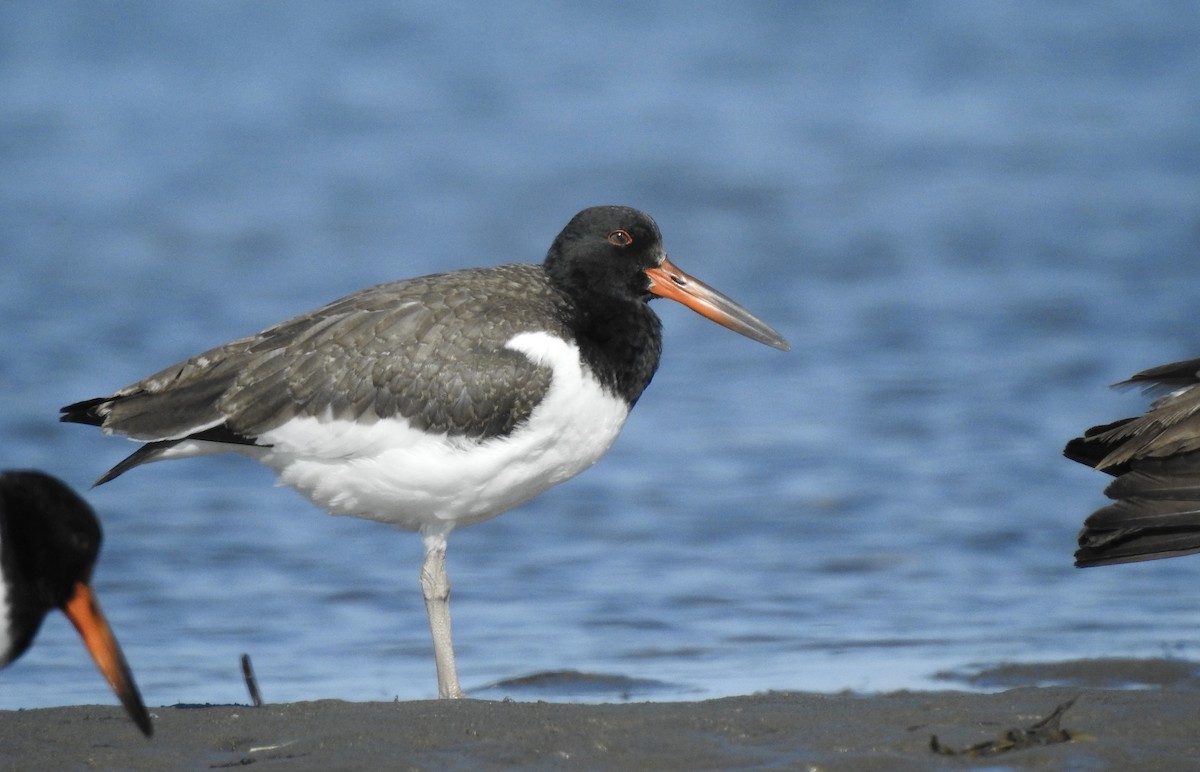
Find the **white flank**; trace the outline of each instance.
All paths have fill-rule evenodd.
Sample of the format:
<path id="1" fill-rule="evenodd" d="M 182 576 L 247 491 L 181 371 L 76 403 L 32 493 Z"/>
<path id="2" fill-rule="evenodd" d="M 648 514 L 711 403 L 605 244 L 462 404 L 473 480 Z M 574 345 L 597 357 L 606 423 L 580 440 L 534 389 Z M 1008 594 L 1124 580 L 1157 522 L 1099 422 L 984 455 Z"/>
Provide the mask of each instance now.
<path id="1" fill-rule="evenodd" d="M 294 488 L 332 514 L 358 516 L 394 524 L 411 530 L 442 531 L 488 519 L 521 504 L 592 465 L 611 447 L 629 412 L 625 401 L 604 391 L 582 365 L 577 348 L 547 333 L 532 332 L 515 335 L 505 346 L 552 370 L 551 386 L 526 423 L 506 437 L 481 442 L 419 431 L 400 418 L 379 420 L 370 423 L 309 417 L 293 419 L 259 438 L 271 448 L 237 448 L 278 471 L 282 483 Z M 171 456 L 193 455 L 207 451 L 212 443 L 184 443 Z"/>

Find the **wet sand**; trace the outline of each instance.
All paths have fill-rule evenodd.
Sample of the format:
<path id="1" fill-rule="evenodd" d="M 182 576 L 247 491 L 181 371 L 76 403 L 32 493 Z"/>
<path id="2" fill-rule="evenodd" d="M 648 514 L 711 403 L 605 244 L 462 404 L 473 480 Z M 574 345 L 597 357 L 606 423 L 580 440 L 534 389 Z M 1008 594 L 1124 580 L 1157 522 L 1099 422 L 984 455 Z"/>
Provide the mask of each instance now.
<path id="1" fill-rule="evenodd" d="M 0 712 L 0 769 L 220 769 L 240 767 L 299 769 L 631 769 L 686 770 L 766 767 L 829 770 L 929 770 L 986 767 L 1008 769 L 1185 769 L 1200 766 L 1200 687 L 1196 664 L 1167 660 L 1081 660 L 1077 662 L 1006 666 L 954 676 L 985 684 L 1005 682 L 1068 683 L 1060 686 L 1019 686 L 988 694 L 955 690 L 867 695 L 782 692 L 691 702 L 576 704 L 474 700 L 356 703 L 334 700 L 261 706 L 176 706 L 153 708 L 155 737 L 144 739 L 117 706 L 84 706 Z M 1074 698 L 1056 726 L 1030 728 Z M 947 751 L 972 751 L 979 756 L 945 755 Z M 936 734 L 942 753 L 930 748 Z M 1116 684 L 1138 688 L 1104 688 Z"/>

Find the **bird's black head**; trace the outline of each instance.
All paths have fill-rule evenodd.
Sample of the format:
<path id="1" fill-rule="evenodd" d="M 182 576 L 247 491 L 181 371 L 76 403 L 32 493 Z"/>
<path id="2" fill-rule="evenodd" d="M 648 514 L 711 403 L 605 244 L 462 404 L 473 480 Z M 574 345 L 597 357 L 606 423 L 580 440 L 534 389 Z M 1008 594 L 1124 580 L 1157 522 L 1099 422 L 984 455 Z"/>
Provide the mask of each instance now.
<path id="1" fill-rule="evenodd" d="M 76 584 L 89 582 L 102 542 L 101 528 L 90 506 L 67 486 L 50 476 L 36 471 L 9 471 L 0 474 L 0 522 L 2 546 L 5 552 L 6 563 L 33 592 L 44 609 L 63 607 L 73 594 Z"/>
<path id="2" fill-rule="evenodd" d="M 575 215 L 554 240 L 543 265 L 556 286 L 577 300 L 586 296 L 646 300 L 650 299 L 650 280 L 644 271 L 661 265 L 666 256 L 658 226 L 649 216 L 633 208 L 621 206 L 599 206 L 586 209 Z"/>
<path id="3" fill-rule="evenodd" d="M 790 346 L 779 333 L 728 297 L 680 269 L 667 258 L 657 225 L 644 213 L 628 207 L 605 206 L 585 209 L 573 218 L 555 240 L 545 261 L 545 267 L 552 283 L 572 300 L 596 328 L 605 314 L 600 308 L 606 305 L 629 320 L 638 315 L 653 321 L 641 321 L 643 327 L 654 326 L 657 337 L 657 319 L 643 303 L 655 297 L 666 297 L 677 301 L 715 322 L 759 342 L 786 351 Z"/>
<path id="4" fill-rule="evenodd" d="M 633 406 L 657 368 L 661 346 L 661 324 L 646 302 L 652 297 L 649 271 L 661 265 L 666 258 L 657 224 L 646 214 L 628 207 L 603 206 L 584 209 L 571 220 L 555 239 L 543 264 L 551 284 L 562 294 L 564 320 L 590 369 L 604 386 Z"/>
<path id="5" fill-rule="evenodd" d="M 17 658 L 30 646 L 48 610 L 59 607 L 77 629 L 93 659 L 139 729 L 149 738 L 153 731 L 151 719 L 134 682 L 131 671 L 89 584 L 102 539 L 101 526 L 90 506 L 67 486 L 51 476 L 35 471 L 0 472 L 0 551 L 7 588 L 10 592 L 8 625 L 9 641 L 8 651 L 0 651 L 0 667 Z"/>

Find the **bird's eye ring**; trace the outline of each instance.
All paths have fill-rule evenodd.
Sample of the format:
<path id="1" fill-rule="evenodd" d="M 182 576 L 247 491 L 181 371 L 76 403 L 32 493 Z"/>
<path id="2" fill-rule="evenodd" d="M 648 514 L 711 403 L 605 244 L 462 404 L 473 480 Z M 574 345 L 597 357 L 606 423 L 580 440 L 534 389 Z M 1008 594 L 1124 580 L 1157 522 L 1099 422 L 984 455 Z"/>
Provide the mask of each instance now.
<path id="1" fill-rule="evenodd" d="M 627 231 L 618 229 L 609 233 L 607 237 L 607 241 L 617 247 L 626 247 L 632 243 L 633 239 Z"/>

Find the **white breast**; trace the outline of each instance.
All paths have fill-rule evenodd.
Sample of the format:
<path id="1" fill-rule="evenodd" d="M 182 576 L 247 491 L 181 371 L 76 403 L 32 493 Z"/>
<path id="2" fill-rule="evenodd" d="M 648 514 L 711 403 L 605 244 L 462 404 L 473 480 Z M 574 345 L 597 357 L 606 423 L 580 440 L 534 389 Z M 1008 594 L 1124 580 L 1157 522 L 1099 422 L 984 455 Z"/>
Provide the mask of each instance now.
<path id="1" fill-rule="evenodd" d="M 10 635 L 11 615 L 11 604 L 8 594 L 7 582 L 0 581 L 0 667 L 7 663 L 13 640 Z M 0 534 L 0 549 L 4 547 L 2 536 Z"/>
<path id="2" fill-rule="evenodd" d="M 367 423 L 309 417 L 295 418 L 259 438 L 271 448 L 240 448 L 278 471 L 282 483 L 294 488 L 332 514 L 357 516 L 392 523 L 408 529 L 443 531 L 488 519 L 521 504 L 592 465 L 612 445 L 629 412 L 627 403 L 604 390 L 591 374 L 584 369 L 577 348 L 556 337 L 538 332 L 515 335 L 505 346 L 552 370 L 551 387 L 526 422 L 506 437 L 479 441 L 421 432 L 400 417 Z"/>

